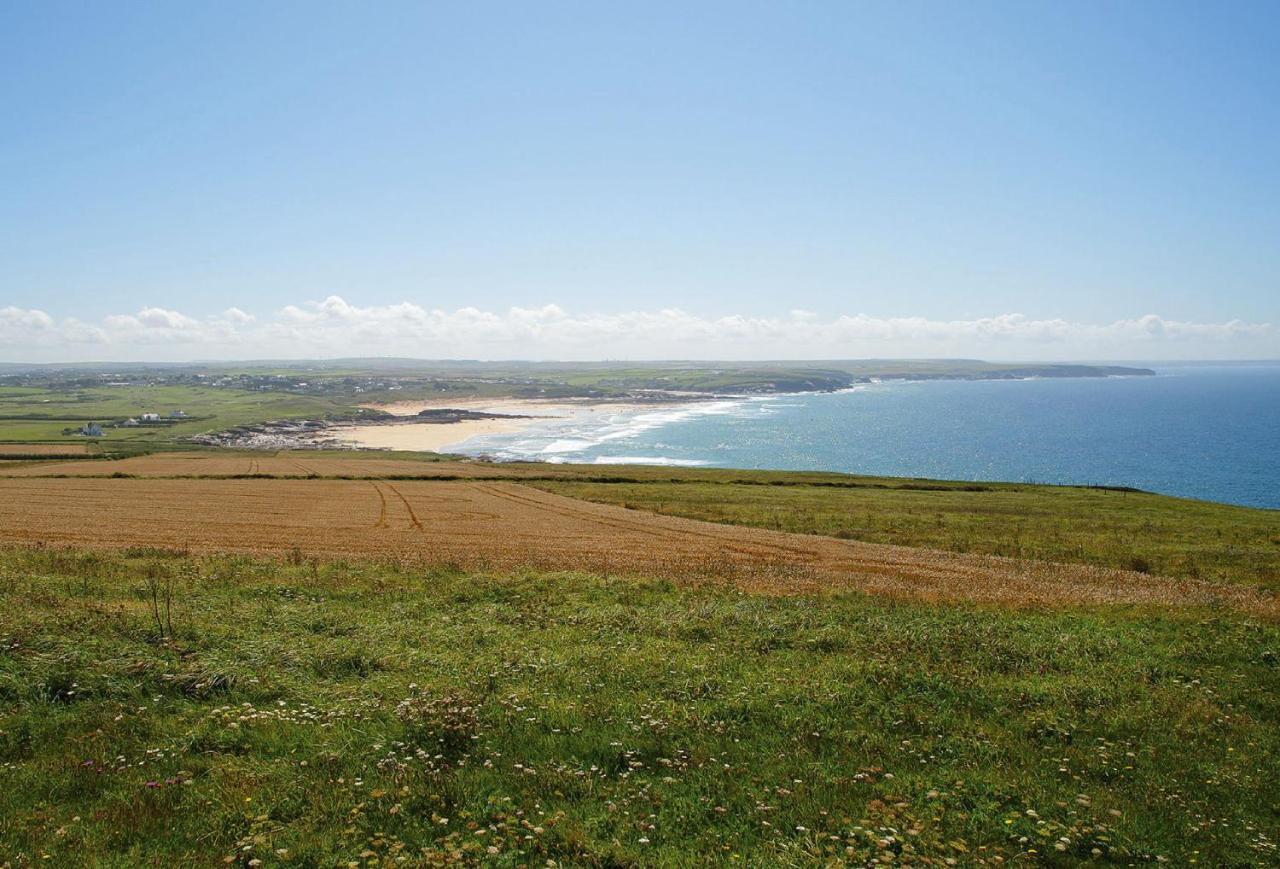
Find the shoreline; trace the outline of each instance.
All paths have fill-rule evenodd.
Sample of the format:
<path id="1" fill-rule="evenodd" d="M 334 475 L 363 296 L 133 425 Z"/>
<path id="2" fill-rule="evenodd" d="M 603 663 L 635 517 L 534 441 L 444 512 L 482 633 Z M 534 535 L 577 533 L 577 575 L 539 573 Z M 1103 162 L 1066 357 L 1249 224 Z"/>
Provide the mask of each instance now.
<path id="1" fill-rule="evenodd" d="M 364 404 L 358 406 L 404 417 L 412 417 L 424 410 L 457 409 L 510 414 L 525 414 L 536 417 L 567 416 L 581 410 L 606 409 L 623 412 L 640 411 L 687 404 L 711 399 L 692 396 L 672 396 L 669 400 L 645 402 L 623 399 L 614 400 L 599 398 L 534 398 L 500 397 L 485 398 L 475 397 L 456 399 L 440 398 Z"/>
<path id="2" fill-rule="evenodd" d="M 449 448 L 484 435 L 513 433 L 537 422 L 537 417 L 518 417 L 458 421 L 449 423 L 429 422 L 406 422 L 394 425 L 361 425 L 329 430 L 335 440 L 361 449 L 407 451 L 447 452 Z"/>
<path id="3" fill-rule="evenodd" d="M 400 418 L 393 421 L 347 426 L 328 430 L 335 439 L 356 449 L 446 452 L 479 437 L 513 434 L 542 425 L 587 420 L 597 414 L 637 414 L 694 403 L 686 400 L 657 403 L 584 399 L 473 398 L 452 400 L 442 398 L 362 405 Z M 414 422 L 413 418 L 423 410 L 455 409 L 506 415 L 498 418 L 449 422 Z"/>

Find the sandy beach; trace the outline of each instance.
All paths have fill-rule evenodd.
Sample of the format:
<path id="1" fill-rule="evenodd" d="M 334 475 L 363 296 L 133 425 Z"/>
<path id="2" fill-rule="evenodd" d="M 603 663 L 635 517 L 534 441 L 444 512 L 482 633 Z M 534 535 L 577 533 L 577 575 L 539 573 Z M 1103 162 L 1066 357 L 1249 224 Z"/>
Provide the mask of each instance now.
<path id="1" fill-rule="evenodd" d="M 447 452 L 449 448 L 478 436 L 514 432 L 538 420 L 529 418 L 466 420 L 450 423 L 410 423 L 391 425 L 369 425 L 330 430 L 329 434 L 337 440 L 368 448 L 413 451 Z"/>
<path id="2" fill-rule="evenodd" d="M 424 410 L 455 409 L 512 415 L 519 418 L 499 419 L 465 420 L 449 423 L 430 422 L 356 426 L 330 431 L 336 439 L 366 448 L 412 451 L 446 452 L 453 447 L 479 436 L 514 432 L 536 423 L 541 419 L 568 416 L 573 412 L 561 403 L 509 398 L 442 398 L 364 405 L 370 408 L 405 417 L 412 417 Z"/>
<path id="3" fill-rule="evenodd" d="M 441 398 L 366 405 L 368 407 L 404 417 L 413 417 L 423 410 L 456 409 L 514 415 L 509 419 L 464 420 L 451 423 L 403 423 L 392 425 L 369 425 L 329 430 L 335 439 L 366 448 L 418 451 L 446 452 L 478 436 L 510 433 L 556 420 L 587 419 L 598 414 L 608 415 L 650 411 L 670 405 L 604 401 L 593 399 Z"/>

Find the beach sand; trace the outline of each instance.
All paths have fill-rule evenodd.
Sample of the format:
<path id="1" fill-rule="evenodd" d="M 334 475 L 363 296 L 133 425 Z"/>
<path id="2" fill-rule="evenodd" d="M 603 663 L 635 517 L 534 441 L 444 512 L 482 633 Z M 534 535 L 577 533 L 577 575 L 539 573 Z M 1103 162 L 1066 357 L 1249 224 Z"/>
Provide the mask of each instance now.
<path id="1" fill-rule="evenodd" d="M 526 418 L 503 419 L 464 420 L 451 423 L 410 423 L 391 425 L 369 425 L 329 430 L 328 434 L 338 440 L 368 448 L 413 451 L 447 452 L 448 448 L 482 435 L 509 433 L 521 429 L 538 420 Z"/>
<path id="2" fill-rule="evenodd" d="M 481 435 L 510 433 L 553 420 L 570 418 L 587 419 L 596 415 L 653 411 L 671 405 L 604 401 L 596 399 L 442 398 L 396 402 L 364 406 L 409 418 L 423 410 L 450 408 L 522 416 L 526 418 L 467 420 L 450 423 L 401 423 L 393 425 L 370 425 L 330 429 L 325 433 L 337 439 L 366 448 L 443 452 Z"/>

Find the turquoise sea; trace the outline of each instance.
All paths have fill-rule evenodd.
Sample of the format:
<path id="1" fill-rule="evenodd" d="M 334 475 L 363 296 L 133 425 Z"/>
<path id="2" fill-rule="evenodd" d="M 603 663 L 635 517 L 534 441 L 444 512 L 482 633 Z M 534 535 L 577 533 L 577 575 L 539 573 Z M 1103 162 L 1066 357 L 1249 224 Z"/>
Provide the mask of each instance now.
<path id="1" fill-rule="evenodd" d="M 590 420 L 570 419 L 541 424 L 520 433 L 474 439 L 460 451 L 503 459 L 822 470 L 868 474 L 972 480 L 1122 485 L 1179 496 L 1280 509 L 1280 363 L 1148 365 L 1158 371 L 1155 377 L 997 381 L 877 382 L 834 393 L 728 398 L 686 406 L 593 415 Z"/>

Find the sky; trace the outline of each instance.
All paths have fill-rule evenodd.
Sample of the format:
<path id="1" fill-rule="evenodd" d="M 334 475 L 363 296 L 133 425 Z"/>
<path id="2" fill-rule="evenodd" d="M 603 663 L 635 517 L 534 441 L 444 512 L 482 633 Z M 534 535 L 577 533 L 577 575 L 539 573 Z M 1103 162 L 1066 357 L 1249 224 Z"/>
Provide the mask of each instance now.
<path id="1" fill-rule="evenodd" d="M 0 1 L 0 361 L 245 359 L 387 355 L 429 358 L 835 358 L 953 356 L 1024 360 L 1280 358 L 1280 3 L 1012 2 L 379 3 L 77 3 Z"/>

